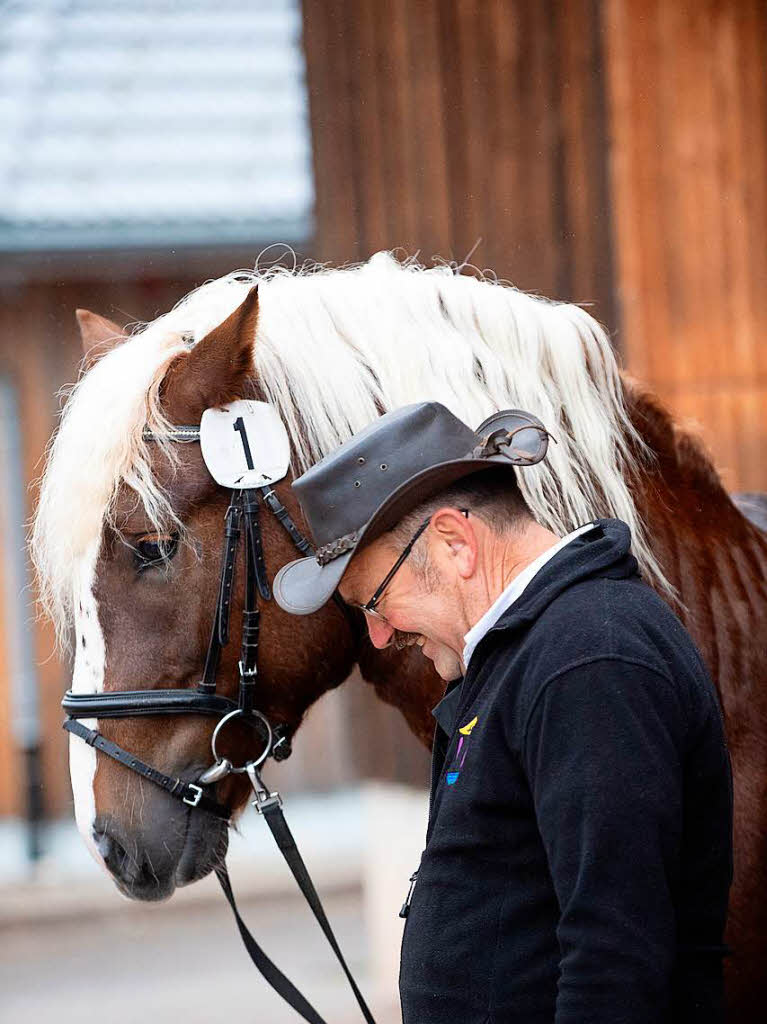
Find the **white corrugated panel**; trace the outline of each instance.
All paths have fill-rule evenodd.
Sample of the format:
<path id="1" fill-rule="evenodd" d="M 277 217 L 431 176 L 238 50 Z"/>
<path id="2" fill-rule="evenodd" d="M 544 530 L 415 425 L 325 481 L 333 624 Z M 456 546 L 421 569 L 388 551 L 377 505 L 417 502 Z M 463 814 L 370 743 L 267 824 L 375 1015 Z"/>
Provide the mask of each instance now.
<path id="1" fill-rule="evenodd" d="M 310 236 L 313 199 L 310 140 L 301 33 L 300 0 L 125 0 L 7 0 L 0 19 L 0 249 L 51 248 L 131 244 L 163 245 L 192 240 L 212 244 L 242 238 L 247 241 L 302 240 Z"/>

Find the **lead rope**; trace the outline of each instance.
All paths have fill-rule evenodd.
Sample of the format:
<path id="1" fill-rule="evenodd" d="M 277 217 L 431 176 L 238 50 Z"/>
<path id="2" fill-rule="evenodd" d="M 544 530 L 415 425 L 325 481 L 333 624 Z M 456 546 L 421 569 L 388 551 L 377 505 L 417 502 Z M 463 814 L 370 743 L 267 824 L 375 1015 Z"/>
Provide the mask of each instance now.
<path id="1" fill-rule="evenodd" d="M 265 953 L 253 937 L 239 913 L 232 890 L 226 864 L 216 869 L 216 874 L 224 894 L 231 908 L 242 939 L 246 949 L 253 963 L 270 986 L 305 1020 L 313 1024 L 327 1024 L 324 1020 L 286 976 L 277 967 Z"/>
<path id="2" fill-rule="evenodd" d="M 266 822 L 282 854 L 346 976 L 366 1023 L 375 1024 L 375 1020 L 346 962 L 313 883 L 283 814 L 278 796 L 269 794 L 265 799 L 259 798 L 258 789 L 256 805 Z M 257 969 L 277 993 L 301 1016 L 312 1024 L 327 1024 L 324 1020 L 304 997 L 268 957 L 260 947 L 245 924 L 237 908 L 226 865 L 222 864 L 216 871 L 217 878 L 232 910 L 245 947 Z"/>
<path id="3" fill-rule="evenodd" d="M 345 960 L 328 920 L 321 902 L 279 804 L 275 803 L 262 808 L 261 812 L 281 852 L 345 974 L 367 1024 L 375 1024 L 374 1019 L 354 978 Z"/>

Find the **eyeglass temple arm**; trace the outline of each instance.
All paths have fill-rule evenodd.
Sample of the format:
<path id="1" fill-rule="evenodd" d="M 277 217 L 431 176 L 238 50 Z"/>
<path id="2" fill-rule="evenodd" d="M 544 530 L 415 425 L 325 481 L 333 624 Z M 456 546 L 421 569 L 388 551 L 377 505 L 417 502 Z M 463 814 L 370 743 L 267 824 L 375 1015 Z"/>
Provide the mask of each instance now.
<path id="1" fill-rule="evenodd" d="M 408 556 L 414 545 L 418 539 L 428 526 L 430 521 L 430 517 L 419 526 L 419 527 L 377 589 L 371 598 L 362 608 L 367 611 L 373 611 L 376 604 L 393 577 Z"/>
<path id="2" fill-rule="evenodd" d="M 428 526 L 431 520 L 431 515 L 421 524 L 375 592 L 366 604 L 362 605 L 363 611 L 374 611 L 378 601 L 393 577 L 401 566 L 410 553 L 416 542 Z M 458 510 L 468 519 L 469 510 L 463 508 Z"/>

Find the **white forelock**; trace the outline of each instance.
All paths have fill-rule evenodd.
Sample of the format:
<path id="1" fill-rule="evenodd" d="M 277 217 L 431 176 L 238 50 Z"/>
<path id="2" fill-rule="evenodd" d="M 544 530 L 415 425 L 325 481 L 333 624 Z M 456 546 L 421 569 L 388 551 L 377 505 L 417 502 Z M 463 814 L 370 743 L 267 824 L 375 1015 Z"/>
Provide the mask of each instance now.
<path id="1" fill-rule="evenodd" d="M 170 362 L 184 347 L 183 335 L 198 341 L 236 308 L 254 283 L 259 283 L 259 319 L 253 357 L 260 385 L 283 419 L 295 449 L 294 473 L 304 470 L 385 411 L 421 400 L 438 400 L 473 427 L 493 411 L 514 406 L 537 414 L 556 439 L 543 463 L 516 473 L 534 517 L 561 536 L 596 515 L 621 517 L 632 529 L 635 553 L 645 574 L 656 584 L 667 585 L 647 542 L 627 481 L 639 468 L 631 451 L 643 450 L 626 413 L 614 354 L 603 328 L 582 308 L 532 296 L 496 282 L 455 274 L 449 266 L 426 269 L 412 262 L 403 264 L 384 251 L 362 265 L 341 269 L 240 271 L 207 283 L 107 355 L 83 377 L 70 396 L 47 461 L 33 541 L 35 558 L 50 610 L 62 625 L 69 612 L 76 563 L 101 532 L 120 480 L 132 486 L 159 528 L 171 513 L 152 480 L 141 432 L 145 425 L 162 430 L 157 390 Z"/>

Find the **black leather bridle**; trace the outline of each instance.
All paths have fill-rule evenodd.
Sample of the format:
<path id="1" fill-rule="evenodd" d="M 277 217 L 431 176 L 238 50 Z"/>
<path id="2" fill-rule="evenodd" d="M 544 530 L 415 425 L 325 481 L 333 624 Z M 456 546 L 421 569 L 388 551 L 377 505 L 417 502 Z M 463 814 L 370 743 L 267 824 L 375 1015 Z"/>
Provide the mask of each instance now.
<path id="1" fill-rule="evenodd" d="M 270 485 L 246 490 L 233 490 L 225 518 L 223 553 L 217 601 L 201 682 L 192 690 L 178 688 L 83 694 L 67 691 L 61 703 L 67 717 L 62 727 L 112 759 L 150 781 L 181 802 L 228 822 L 233 812 L 205 791 L 231 773 L 246 773 L 255 793 L 254 806 L 266 821 L 280 849 L 342 967 L 368 1024 L 376 1024 L 344 959 L 313 884 L 282 813 L 279 793 L 268 791 L 258 769 L 268 757 L 283 761 L 291 752 L 290 728 L 281 723 L 273 724 L 255 707 L 260 613 L 257 599 L 271 600 L 259 520 L 259 501 L 273 513 L 303 556 L 313 551 Z M 163 773 L 80 722 L 81 718 L 115 718 L 179 714 L 207 715 L 219 718 L 211 739 L 214 763 L 193 783 Z M 323 1019 L 256 943 L 237 910 L 225 863 L 216 868 L 217 877 L 233 911 L 242 938 L 255 965 L 273 988 L 310 1024 L 325 1024 Z M 230 617 L 236 561 L 241 537 L 245 540 L 245 595 L 243 608 L 238 697 L 236 702 L 217 691 L 216 679 L 222 650 L 230 640 Z M 258 755 L 238 768 L 217 752 L 217 739 L 224 725 L 238 718 L 253 726 L 262 747 Z M 200 440 L 199 426 L 176 426 L 162 439 L 186 443 Z M 337 593 L 333 597 L 356 632 L 359 624 Z M 144 440 L 157 441 L 158 436 L 145 429 Z"/>

